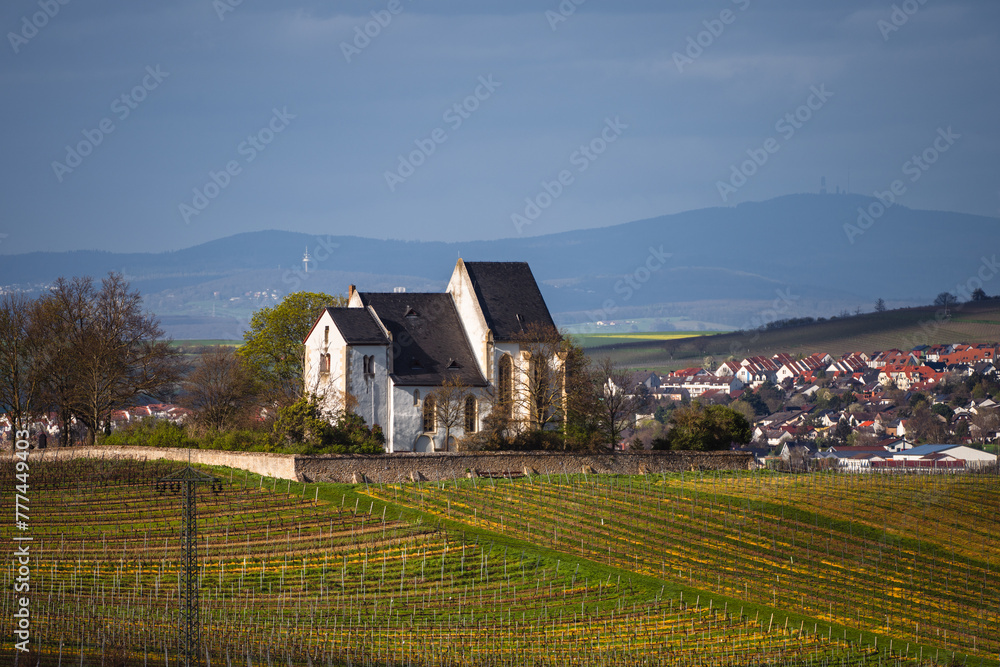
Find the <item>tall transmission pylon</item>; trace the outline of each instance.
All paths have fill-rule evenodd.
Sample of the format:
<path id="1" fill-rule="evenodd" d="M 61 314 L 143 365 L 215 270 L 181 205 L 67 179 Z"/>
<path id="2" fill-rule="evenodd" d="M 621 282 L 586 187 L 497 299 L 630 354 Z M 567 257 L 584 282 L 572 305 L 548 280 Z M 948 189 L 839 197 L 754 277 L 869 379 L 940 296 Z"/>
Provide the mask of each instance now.
<path id="1" fill-rule="evenodd" d="M 197 500 L 196 493 L 198 484 L 209 484 L 214 494 L 222 491 L 222 480 L 203 473 L 191 467 L 189 450 L 189 465 L 180 471 L 156 480 L 156 489 L 160 494 L 168 491 L 181 494 L 182 503 L 182 523 L 181 546 L 182 553 L 178 637 L 184 667 L 196 667 L 201 664 L 200 655 L 200 635 L 197 522 Z"/>

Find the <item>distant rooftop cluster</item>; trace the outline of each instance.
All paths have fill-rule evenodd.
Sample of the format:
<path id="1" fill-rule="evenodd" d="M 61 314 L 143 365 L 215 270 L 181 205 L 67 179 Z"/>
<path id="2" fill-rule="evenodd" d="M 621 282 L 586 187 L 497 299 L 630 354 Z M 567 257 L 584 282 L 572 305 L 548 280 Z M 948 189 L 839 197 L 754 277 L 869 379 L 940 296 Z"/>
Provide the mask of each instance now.
<path id="1" fill-rule="evenodd" d="M 109 430 L 115 431 L 145 419 L 164 420 L 179 424 L 183 423 L 193 414 L 191 410 L 172 403 L 150 403 L 150 404 L 131 406 L 127 408 L 113 411 L 110 417 Z M 50 412 L 39 416 L 29 427 L 36 441 L 39 434 L 44 434 L 46 438 L 58 439 L 61 433 L 60 419 L 58 413 Z M 85 433 L 85 428 L 73 417 L 69 417 L 69 442 L 81 441 Z M 12 425 L 6 415 L 0 415 L 0 441 L 8 441 Z"/>
<path id="2" fill-rule="evenodd" d="M 1000 405 L 988 395 L 960 396 L 952 394 L 954 384 L 973 379 L 998 381 L 998 343 L 969 344 L 957 343 L 870 352 L 854 351 L 835 358 L 825 352 L 795 357 L 785 353 L 725 361 L 715 369 L 695 367 L 680 369 L 667 374 L 643 372 L 632 375 L 633 387 L 663 402 L 744 403 L 759 406 L 762 412 L 754 415 L 753 449 L 761 461 L 801 456 L 827 459 L 842 467 L 875 467 L 966 466 L 955 461 L 995 461 L 995 455 L 981 451 L 983 447 L 1000 441 Z M 920 457 L 886 454 L 912 449 L 932 435 L 953 443 L 940 450 L 916 450 Z M 911 404 L 920 398 L 928 412 L 915 414 Z M 980 453 L 947 449 L 961 445 Z M 764 409 L 762 396 L 768 396 L 772 406 Z"/>

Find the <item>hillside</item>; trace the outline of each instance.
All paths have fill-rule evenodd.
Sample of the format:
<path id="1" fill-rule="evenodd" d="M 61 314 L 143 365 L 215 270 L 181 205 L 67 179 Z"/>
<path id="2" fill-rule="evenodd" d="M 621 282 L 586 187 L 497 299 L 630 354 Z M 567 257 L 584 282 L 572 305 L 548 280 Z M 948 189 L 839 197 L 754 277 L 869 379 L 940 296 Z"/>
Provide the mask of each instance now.
<path id="1" fill-rule="evenodd" d="M 218 482 L 198 492 L 202 647 L 213 665 L 581 665 L 697 664 L 702 665 L 928 665 L 994 656 L 1000 644 L 993 630 L 999 620 L 995 475 L 953 475 L 906 477 L 731 472 L 636 476 L 539 475 L 517 480 L 470 479 L 405 484 L 319 485 L 264 478 L 231 469 L 214 469 Z M 84 460 L 32 462 L 32 487 L 48 499 L 32 507 L 30 549 L 45 561 L 32 580 L 32 664 L 177 664 L 176 610 L 182 554 L 177 516 L 181 510 L 177 490 L 153 481 L 178 470 L 179 465 L 162 461 Z M 12 663 L 13 641 L 2 642 L 0 657 Z M 0 609 L 5 628 L 13 628 L 12 605 Z M 0 552 L 12 559 L 16 542 L 4 539 Z M 13 466 L 5 466 L 4 483 L 13 484 Z"/>
<path id="2" fill-rule="evenodd" d="M 186 327 L 178 337 L 238 337 L 238 331 L 252 310 L 298 290 L 343 293 L 350 283 L 370 292 L 401 286 L 413 291 L 443 289 L 457 259 L 528 261 L 558 324 L 574 324 L 621 318 L 661 320 L 665 329 L 697 330 L 747 327 L 762 311 L 777 310 L 777 317 L 828 316 L 841 310 L 870 309 L 876 298 L 884 298 L 891 307 L 928 303 L 939 291 L 953 291 L 977 273 L 985 260 L 983 250 L 1000 242 L 1000 224 L 993 218 L 894 206 L 861 235 L 848 239 L 843 226 L 857 221 L 858 209 L 874 201 L 861 196 L 800 194 L 732 207 L 708 208 L 600 228 L 554 234 L 457 243 L 365 239 L 354 236 L 319 236 L 277 231 L 245 233 L 182 250 L 162 253 L 119 254 L 91 251 L 5 255 L 0 266 L 0 286 L 31 285 L 37 290 L 60 275 L 104 275 L 110 270 L 122 271 L 146 297 L 148 306 L 161 316 L 221 319 L 217 324 L 177 319 L 170 326 Z M 308 275 L 301 268 L 305 250 L 314 258 Z M 945 235 L 947 242 L 935 244 L 933 256 L 927 254 L 928 241 Z M 1000 290 L 987 282 L 985 289 L 992 294 Z"/>
<path id="3" fill-rule="evenodd" d="M 792 355 L 806 355 L 816 352 L 826 352 L 836 357 L 852 351 L 875 352 L 894 348 L 910 349 L 917 345 L 960 342 L 972 343 L 1000 341 L 1000 299 L 985 302 L 958 304 L 945 320 L 942 311 L 935 307 L 912 308 L 865 314 L 799 326 L 771 330 L 742 332 L 666 340 L 646 341 L 589 347 L 586 353 L 595 358 L 609 356 L 618 363 L 629 367 L 661 371 L 701 365 L 706 357 L 712 356 L 713 367 L 732 357 L 736 359 L 786 352 Z"/>
<path id="4" fill-rule="evenodd" d="M 1000 584 L 992 574 L 1000 551 L 997 544 L 995 474 L 910 476 L 825 474 L 697 473 L 627 477 L 585 475 L 539 476 L 528 480 L 450 484 L 396 485 L 370 488 L 375 498 L 395 500 L 457 523 L 517 537 L 557 551 L 662 581 L 665 586 L 691 587 L 735 600 L 741 605 L 763 605 L 795 616 L 798 621 L 842 626 L 885 645 L 890 635 L 914 645 L 928 643 L 947 655 L 952 651 L 996 655 L 1000 639 L 993 630 L 1000 619 Z"/>

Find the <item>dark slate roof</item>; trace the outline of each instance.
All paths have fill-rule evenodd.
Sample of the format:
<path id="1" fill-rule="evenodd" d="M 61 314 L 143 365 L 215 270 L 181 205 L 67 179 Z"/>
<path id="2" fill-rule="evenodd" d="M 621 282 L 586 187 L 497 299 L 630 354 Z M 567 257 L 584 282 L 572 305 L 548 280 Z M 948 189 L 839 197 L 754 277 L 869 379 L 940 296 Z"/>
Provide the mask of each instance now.
<path id="1" fill-rule="evenodd" d="M 480 372 L 451 295 L 444 293 L 358 293 L 364 306 L 371 306 L 383 324 L 392 333 L 394 352 L 393 379 L 401 385 L 440 386 L 447 378 L 456 377 L 467 386 L 486 386 L 487 382 Z"/>
<path id="2" fill-rule="evenodd" d="M 387 345 L 389 341 L 381 328 L 366 308 L 349 308 L 345 307 L 335 308 L 326 308 L 337 328 L 348 344 L 359 345 Z"/>
<path id="3" fill-rule="evenodd" d="M 528 264 L 524 262 L 465 262 L 465 267 L 469 275 L 488 326 L 493 331 L 494 341 L 511 341 L 526 331 L 531 322 L 542 326 L 556 328 Z"/>

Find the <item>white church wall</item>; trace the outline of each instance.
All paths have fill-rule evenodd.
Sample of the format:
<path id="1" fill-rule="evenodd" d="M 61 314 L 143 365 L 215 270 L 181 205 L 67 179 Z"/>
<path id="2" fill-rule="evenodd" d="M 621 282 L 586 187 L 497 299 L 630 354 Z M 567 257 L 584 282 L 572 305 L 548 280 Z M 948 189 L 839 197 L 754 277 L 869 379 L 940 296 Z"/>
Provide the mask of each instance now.
<path id="1" fill-rule="evenodd" d="M 305 342 L 304 366 L 305 392 L 316 396 L 321 407 L 326 410 L 334 410 L 343 393 L 348 388 L 345 380 L 344 365 L 346 343 L 336 327 L 329 313 L 324 312 Z M 330 372 L 320 372 L 322 354 L 330 354 Z"/>
<path id="2" fill-rule="evenodd" d="M 513 362 L 513 386 L 515 419 L 527 419 L 529 416 L 524 408 L 524 401 L 516 394 L 525 388 L 527 367 L 526 360 L 522 358 L 521 344 L 505 342 L 506 343 L 496 343 L 493 364 L 493 381 L 490 386 L 495 386 L 499 376 L 499 363 L 504 354 L 510 355 Z"/>
<path id="3" fill-rule="evenodd" d="M 452 296 L 462 324 L 479 366 L 480 371 L 487 380 L 492 380 L 493 376 L 490 366 L 488 338 L 488 328 L 478 304 L 478 300 L 467 273 L 464 269 L 464 264 L 460 262 L 455 269 L 446 290 Z"/>
<path id="4" fill-rule="evenodd" d="M 423 431 L 423 412 L 424 402 L 429 395 L 434 392 L 435 387 L 410 387 L 392 386 L 392 405 L 393 422 L 391 428 L 392 434 L 390 439 L 391 452 L 416 452 L 448 451 L 445 444 L 446 430 L 439 422 L 435 431 L 429 433 Z M 476 430 L 480 431 L 483 420 L 488 413 L 488 399 L 486 389 L 478 388 L 470 388 L 469 393 L 475 397 L 477 402 L 476 419 Z M 456 443 L 466 435 L 464 428 L 464 413 L 462 422 L 452 427 L 449 435 Z M 418 392 L 419 398 L 414 398 Z"/>
<path id="5" fill-rule="evenodd" d="M 388 392 L 389 380 L 386 365 L 387 346 L 381 345 L 347 346 L 346 363 L 346 371 L 348 392 L 356 399 L 356 411 L 369 426 L 380 425 L 384 428 L 388 421 L 389 408 L 388 401 Z M 364 361 L 367 356 L 372 358 L 371 373 L 365 373 Z"/>
<path id="6" fill-rule="evenodd" d="M 391 452 L 406 452 L 413 451 L 418 438 L 423 432 L 422 426 L 423 422 L 422 418 L 423 400 L 432 388 L 422 387 L 404 387 L 392 385 L 392 410 L 391 437 L 388 442 Z M 415 399 L 414 393 L 419 391 L 419 399 Z"/>

